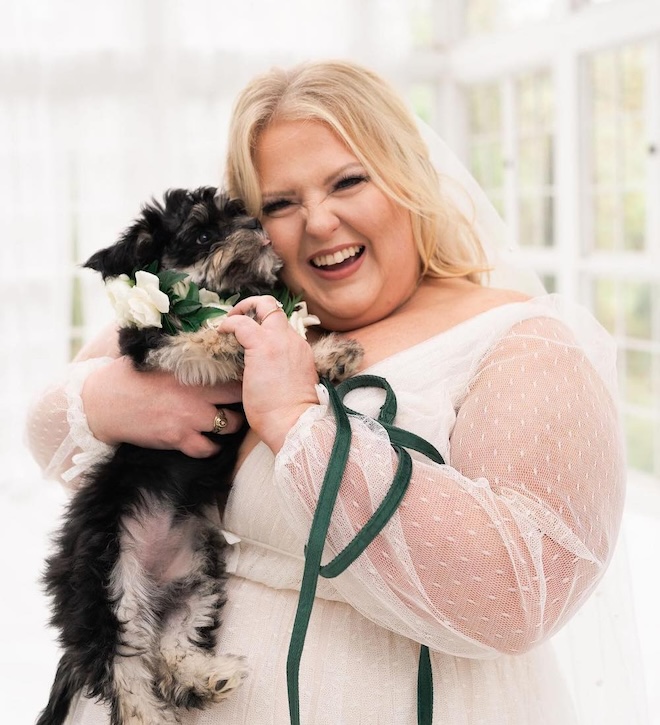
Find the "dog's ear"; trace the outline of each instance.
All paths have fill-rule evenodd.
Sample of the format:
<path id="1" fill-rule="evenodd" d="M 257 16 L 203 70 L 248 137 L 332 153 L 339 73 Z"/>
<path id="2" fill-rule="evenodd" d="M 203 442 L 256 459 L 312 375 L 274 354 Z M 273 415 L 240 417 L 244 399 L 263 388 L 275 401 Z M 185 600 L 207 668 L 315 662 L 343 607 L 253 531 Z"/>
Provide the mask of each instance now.
<path id="1" fill-rule="evenodd" d="M 143 269 L 155 261 L 160 261 L 163 249 L 163 209 L 157 202 L 144 207 L 141 216 L 126 230 L 115 244 L 107 248 L 100 250 L 91 256 L 82 266 L 101 272 L 104 279 L 122 274 L 131 274 L 137 269 Z"/>
<path id="2" fill-rule="evenodd" d="M 164 212 L 173 228 L 179 228 L 186 218 L 191 208 L 195 202 L 200 200 L 190 190 L 179 188 L 172 188 L 167 190 L 164 196 Z"/>
<path id="3" fill-rule="evenodd" d="M 217 209 L 226 217 L 234 217 L 243 215 L 247 215 L 245 204 L 242 199 L 234 197 L 230 197 L 228 193 L 222 189 L 217 189 L 213 196 L 213 200 Z"/>

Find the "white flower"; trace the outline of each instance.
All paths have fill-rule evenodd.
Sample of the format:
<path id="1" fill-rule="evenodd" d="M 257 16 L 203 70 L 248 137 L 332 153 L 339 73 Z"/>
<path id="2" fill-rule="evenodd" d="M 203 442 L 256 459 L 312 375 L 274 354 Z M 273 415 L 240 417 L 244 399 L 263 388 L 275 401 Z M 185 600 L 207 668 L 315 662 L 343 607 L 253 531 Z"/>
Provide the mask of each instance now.
<path id="1" fill-rule="evenodd" d="M 172 286 L 172 290 L 174 295 L 182 299 L 185 299 L 188 293 L 190 286 L 190 277 L 186 277 L 186 278 L 177 282 Z"/>
<path id="2" fill-rule="evenodd" d="M 129 314 L 128 299 L 133 283 L 126 274 L 122 274 L 116 277 L 110 278 L 106 281 L 105 286 L 106 292 L 115 312 L 117 321 L 121 327 L 128 326 Z"/>
<path id="3" fill-rule="evenodd" d="M 302 300 L 295 307 L 289 319 L 289 323 L 297 333 L 306 339 L 306 328 L 310 326 L 320 324 L 319 318 L 313 315 L 308 314 L 306 303 Z"/>
<path id="4" fill-rule="evenodd" d="M 162 327 L 161 314 L 169 311 L 169 297 L 159 289 L 159 280 L 157 276 L 144 271 L 137 271 L 135 277 L 135 284 L 124 274 L 106 281 L 106 290 L 114 308 L 119 325 L 123 327 L 135 327 L 139 328 L 154 327 Z"/>
<path id="5" fill-rule="evenodd" d="M 199 297 L 200 303 L 204 306 L 220 306 L 220 299 L 217 293 L 211 291 L 204 288 L 199 288 Z"/>
<path id="6" fill-rule="evenodd" d="M 233 302 L 238 298 L 235 296 L 226 300 L 221 300 L 217 293 L 207 290 L 204 288 L 199 288 L 199 300 L 203 307 L 213 307 L 227 312 L 233 308 Z"/>
<path id="7" fill-rule="evenodd" d="M 204 288 L 199 288 L 199 299 L 201 304 L 205 307 L 210 307 L 219 309 L 226 313 L 230 311 L 239 297 L 238 293 L 226 299 L 220 299 L 218 294 Z M 205 322 L 206 327 L 213 327 L 225 316 L 209 317 Z"/>

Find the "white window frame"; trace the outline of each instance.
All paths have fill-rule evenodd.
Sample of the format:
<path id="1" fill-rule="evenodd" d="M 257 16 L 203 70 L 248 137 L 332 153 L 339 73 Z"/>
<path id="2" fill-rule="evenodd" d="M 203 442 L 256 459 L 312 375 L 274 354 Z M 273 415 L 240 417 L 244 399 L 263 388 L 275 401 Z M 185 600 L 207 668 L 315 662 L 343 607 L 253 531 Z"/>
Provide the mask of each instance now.
<path id="1" fill-rule="evenodd" d="M 588 104 L 584 59 L 594 52 L 616 48 L 637 41 L 648 42 L 651 72 L 647 75 L 649 144 L 657 150 L 648 163 L 648 199 L 660 199 L 660 3 L 656 0 L 614 0 L 594 5 L 587 0 L 557 0 L 550 16 L 545 22 L 479 36 L 464 37 L 461 28 L 464 0 L 437 0 L 432 6 L 435 35 L 431 48 L 416 53 L 404 67 L 381 63 L 381 68 L 399 81 L 403 89 L 415 82 L 425 82 L 433 85 L 437 101 L 431 121 L 455 151 L 467 162 L 468 138 L 463 89 L 477 84 L 499 82 L 503 91 L 504 136 L 503 145 L 505 156 L 515 162 L 515 80 L 521 74 L 543 69 L 549 70 L 555 84 L 555 97 L 562 108 L 557 108 L 554 132 L 555 154 L 555 248 L 525 248 L 520 251 L 526 261 L 542 273 L 555 275 L 557 292 L 584 303 L 590 303 L 588 279 L 595 274 L 660 282 L 660 204 L 649 203 L 647 210 L 647 249 L 643 252 L 587 252 L 582 249 L 588 210 L 583 194 L 588 187 L 588 144 L 580 124 Z M 515 238 L 516 228 L 515 173 L 505 168 L 504 202 L 507 218 Z M 658 492 L 658 480 L 634 472 L 635 481 Z"/>

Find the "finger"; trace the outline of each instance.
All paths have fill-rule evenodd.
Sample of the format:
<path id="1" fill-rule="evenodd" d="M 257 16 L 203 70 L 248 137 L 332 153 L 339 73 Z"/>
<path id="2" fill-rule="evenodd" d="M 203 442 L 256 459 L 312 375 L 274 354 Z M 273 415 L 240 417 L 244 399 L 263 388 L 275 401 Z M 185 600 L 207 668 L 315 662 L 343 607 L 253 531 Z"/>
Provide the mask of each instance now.
<path id="1" fill-rule="evenodd" d="M 271 295 L 253 295 L 237 302 L 228 312 L 227 316 L 230 316 L 238 314 L 245 314 L 256 308 L 257 305 L 262 301 L 266 302 L 271 307 L 277 305 L 277 300 Z"/>
<path id="2" fill-rule="evenodd" d="M 230 317 L 224 317 L 215 325 L 219 333 L 228 334 L 234 334 L 240 345 L 247 349 L 251 348 L 258 342 L 261 329 L 260 325 L 254 320 L 244 315 L 237 315 Z"/>
<path id="3" fill-rule="evenodd" d="M 205 432 L 213 433 L 217 435 L 223 435 L 235 433 L 241 430 L 245 422 L 245 416 L 240 412 L 227 409 L 222 407 L 217 407 L 214 417 L 210 422 L 209 425 L 202 429 Z"/>
<path id="4" fill-rule="evenodd" d="M 189 437 L 179 447 L 182 453 L 192 458 L 208 458 L 220 452 L 222 445 L 203 434 L 199 433 Z"/>
<path id="5" fill-rule="evenodd" d="M 229 312 L 228 317 L 239 314 L 250 314 L 259 324 L 263 324 L 267 319 L 274 318 L 278 318 L 280 322 L 289 320 L 284 312 L 282 303 L 270 295 L 263 295 L 251 297 L 241 301 Z"/>

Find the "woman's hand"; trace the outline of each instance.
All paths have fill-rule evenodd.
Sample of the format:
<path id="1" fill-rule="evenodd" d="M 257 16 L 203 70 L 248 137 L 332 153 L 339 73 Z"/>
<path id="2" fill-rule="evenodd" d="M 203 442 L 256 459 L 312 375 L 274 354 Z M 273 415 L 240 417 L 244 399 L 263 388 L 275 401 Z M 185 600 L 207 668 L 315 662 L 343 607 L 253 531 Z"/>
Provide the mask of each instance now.
<path id="1" fill-rule="evenodd" d="M 157 371 L 149 372 L 137 372 L 128 358 L 121 357 L 91 373 L 83 386 L 82 399 L 89 426 L 96 438 L 111 445 L 126 442 L 143 447 L 162 449 L 177 449 L 192 457 L 199 458 L 208 457 L 220 451 L 220 446 L 202 434 L 213 430 L 217 407 L 241 401 L 241 388 L 238 382 L 215 387 L 182 386 L 171 374 Z M 222 433 L 238 432 L 245 419 L 241 413 L 225 409 L 221 411 L 228 422 Z"/>
<path id="2" fill-rule="evenodd" d="M 318 380 L 311 347 L 290 325 L 286 316 L 272 296 L 250 297 L 240 302 L 216 325 L 220 332 L 233 332 L 245 351 L 245 368 L 243 380 L 243 404 L 249 425 L 275 454 L 279 451 L 288 432 L 304 411 L 318 402 L 315 386 Z M 251 310 L 257 314 L 255 320 L 245 314 Z"/>

